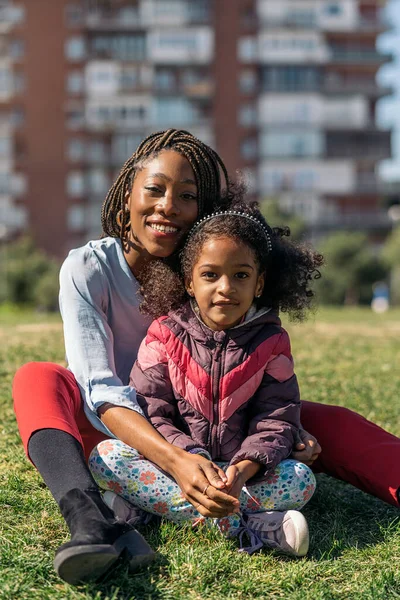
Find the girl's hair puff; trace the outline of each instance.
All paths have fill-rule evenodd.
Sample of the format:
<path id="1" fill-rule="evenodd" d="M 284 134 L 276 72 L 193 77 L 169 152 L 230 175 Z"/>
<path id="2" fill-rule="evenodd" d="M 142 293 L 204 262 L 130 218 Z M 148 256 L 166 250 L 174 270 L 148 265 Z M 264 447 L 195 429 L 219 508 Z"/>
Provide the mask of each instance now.
<path id="1" fill-rule="evenodd" d="M 194 268 L 205 242 L 211 238 L 225 237 L 232 238 L 248 246 L 253 252 L 260 273 L 265 273 L 265 285 L 261 296 L 255 300 L 257 308 L 268 307 L 288 313 L 293 320 L 302 320 L 307 309 L 311 308 L 314 294 L 310 286 L 312 280 L 320 278 L 319 268 L 323 265 L 323 257 L 304 244 L 296 243 L 288 239 L 290 232 L 289 228 L 271 228 L 262 215 L 257 202 L 248 204 L 239 196 L 229 207 L 229 211 L 241 212 L 253 217 L 260 223 L 262 227 L 251 220 L 238 215 L 226 214 L 196 224 L 189 234 L 187 241 L 180 255 L 180 265 L 165 261 L 154 261 L 150 264 L 146 274 L 141 279 L 143 300 L 140 307 L 143 312 L 156 318 L 178 308 L 189 299 L 184 282 L 190 280 Z M 272 246 L 271 251 L 268 237 L 263 228 L 268 231 Z"/>

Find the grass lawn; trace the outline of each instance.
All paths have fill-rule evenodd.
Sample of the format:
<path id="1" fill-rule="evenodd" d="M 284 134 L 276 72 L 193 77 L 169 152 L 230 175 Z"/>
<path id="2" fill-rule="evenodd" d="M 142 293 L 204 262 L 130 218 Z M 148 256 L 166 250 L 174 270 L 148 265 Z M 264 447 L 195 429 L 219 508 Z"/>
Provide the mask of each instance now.
<path id="1" fill-rule="evenodd" d="M 318 490 L 304 512 L 308 518 L 311 534 L 311 545 L 308 557 L 300 560 L 290 560 L 266 551 L 250 557 L 236 553 L 236 543 L 222 540 L 215 531 L 193 531 L 188 527 L 180 529 L 167 522 L 157 529 L 148 526 L 144 533 L 159 554 L 156 563 L 130 577 L 122 565 L 113 577 L 100 584 L 74 588 L 61 582 L 53 572 L 52 561 L 56 548 L 68 538 L 68 533 L 49 492 L 23 454 L 12 412 L 11 383 L 14 371 L 29 360 L 48 360 L 63 363 L 62 333 L 58 317 L 9 310 L 0 311 L 0 412 L 1 416 L 0 455 L 0 598 L 39 600 L 50 599 L 92 600 L 145 599 L 283 599 L 304 600 L 359 599 L 384 600 L 400 597 L 400 526 L 398 510 L 347 485 L 324 476 L 318 476 Z M 400 312 L 393 311 L 381 317 L 362 309 L 342 311 L 325 309 L 303 325 L 288 324 L 303 398 L 315 401 L 344 405 L 360 412 L 395 434 L 400 436 Z"/>

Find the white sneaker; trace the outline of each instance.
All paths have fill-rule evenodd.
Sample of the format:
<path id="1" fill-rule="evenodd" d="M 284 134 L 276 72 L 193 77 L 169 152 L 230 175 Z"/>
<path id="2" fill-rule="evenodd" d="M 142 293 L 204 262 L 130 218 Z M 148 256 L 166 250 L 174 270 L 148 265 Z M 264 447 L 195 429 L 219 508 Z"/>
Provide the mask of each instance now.
<path id="1" fill-rule="evenodd" d="M 309 547 L 309 532 L 307 522 L 303 514 L 295 510 L 289 510 L 284 512 L 272 511 L 247 515 L 246 529 L 252 539 L 251 533 L 255 535 L 256 541 L 252 541 L 252 546 L 245 550 L 250 553 L 254 545 L 254 551 L 259 548 L 259 542 L 262 542 L 264 546 L 278 550 L 295 557 L 305 556 Z"/>

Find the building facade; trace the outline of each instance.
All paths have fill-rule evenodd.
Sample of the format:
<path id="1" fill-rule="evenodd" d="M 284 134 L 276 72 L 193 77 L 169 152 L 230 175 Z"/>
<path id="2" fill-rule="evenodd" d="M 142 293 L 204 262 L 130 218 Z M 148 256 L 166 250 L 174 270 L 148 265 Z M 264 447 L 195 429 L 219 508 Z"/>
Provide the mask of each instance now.
<path id="1" fill-rule="evenodd" d="M 390 131 L 379 130 L 375 123 L 376 101 L 390 90 L 377 87 L 376 74 L 381 65 L 391 58 L 376 51 L 376 37 L 385 29 L 381 21 L 382 2 L 375 0 L 90 0 L 34 0 L 2 1 L 0 73 L 0 205 L 2 210 L 0 236 L 11 237 L 25 229 L 31 230 L 40 247 L 61 257 L 70 248 L 100 234 L 100 207 L 113 178 L 142 138 L 150 132 L 170 127 L 186 128 L 218 150 L 232 173 L 243 172 L 255 197 L 277 199 L 282 207 L 299 214 L 310 226 L 324 231 L 337 227 L 385 228 L 385 215 L 380 211 L 376 172 L 378 161 L 390 157 Z"/>

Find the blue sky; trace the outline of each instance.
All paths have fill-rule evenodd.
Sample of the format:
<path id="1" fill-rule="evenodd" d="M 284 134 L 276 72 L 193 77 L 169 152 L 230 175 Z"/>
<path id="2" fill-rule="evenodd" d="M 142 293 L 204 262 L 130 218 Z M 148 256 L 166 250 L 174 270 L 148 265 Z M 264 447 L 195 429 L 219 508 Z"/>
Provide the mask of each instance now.
<path id="1" fill-rule="evenodd" d="M 391 63 L 383 66 L 378 73 L 378 81 L 383 85 L 388 85 L 395 89 L 392 96 L 383 99 L 379 101 L 377 114 L 378 118 L 378 124 L 383 127 L 389 127 L 393 128 L 392 140 L 393 160 L 381 162 L 380 172 L 382 177 L 386 180 L 400 180 L 400 0 L 388 0 L 385 12 L 390 22 L 392 29 L 381 36 L 378 41 L 378 47 L 382 50 L 389 51 L 395 55 L 395 60 Z"/>

